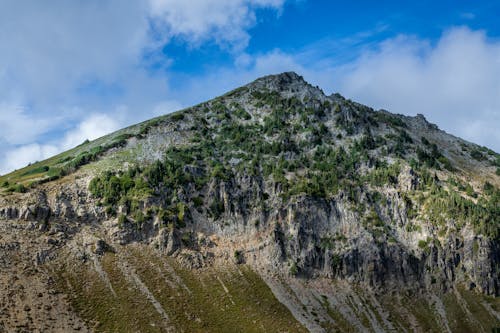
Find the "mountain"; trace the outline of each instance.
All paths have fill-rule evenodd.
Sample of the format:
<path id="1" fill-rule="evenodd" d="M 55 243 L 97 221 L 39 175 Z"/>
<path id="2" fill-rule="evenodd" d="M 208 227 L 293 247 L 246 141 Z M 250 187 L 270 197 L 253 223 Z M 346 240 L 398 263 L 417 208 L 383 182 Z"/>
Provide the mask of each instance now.
<path id="1" fill-rule="evenodd" d="M 421 115 L 410 117 L 373 109 L 335 94 L 328 96 L 293 72 L 264 77 L 205 103 L 131 126 L 0 178 L 0 278 L 4 287 L 0 292 L 0 332 L 62 331 L 136 332 L 489 332 L 500 325 L 500 239 L 500 154 L 445 133 Z"/>

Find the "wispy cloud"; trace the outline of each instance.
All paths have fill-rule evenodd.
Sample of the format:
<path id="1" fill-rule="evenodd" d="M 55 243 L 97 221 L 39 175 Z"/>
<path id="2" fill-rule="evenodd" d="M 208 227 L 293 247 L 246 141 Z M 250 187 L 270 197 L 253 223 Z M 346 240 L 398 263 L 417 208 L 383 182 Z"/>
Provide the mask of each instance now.
<path id="1" fill-rule="evenodd" d="M 0 174 L 26 166 L 28 163 L 45 159 L 65 150 L 72 148 L 80 144 L 86 140 L 92 140 L 119 129 L 121 126 L 121 121 L 113 118 L 105 114 L 92 114 L 85 118 L 74 128 L 66 132 L 63 138 L 45 143 L 32 143 L 17 145 L 4 151 L 1 159 L 0 168 Z M 26 134 L 26 129 L 20 131 L 20 135 Z"/>
<path id="2" fill-rule="evenodd" d="M 473 31 L 465 27 L 458 27 L 446 31 L 435 44 L 414 37 L 402 36 L 384 41 L 375 50 L 368 52 L 352 63 L 339 70 L 338 88 L 342 92 L 352 98 L 376 107 L 385 108 L 396 112 L 413 115 L 417 113 L 423 113 L 432 121 L 438 123 L 441 128 L 470 140 L 493 148 L 500 152 L 500 133 L 497 128 L 500 123 L 500 42 L 488 39 L 483 31 Z"/>
<path id="3" fill-rule="evenodd" d="M 284 4 L 285 0 L 193 0 L 189 1 L 169 0 L 151 0 L 151 13 L 160 36 L 166 38 L 179 37 L 194 46 L 207 40 L 215 40 L 219 45 L 228 46 L 241 50 L 246 46 L 250 38 L 247 30 L 256 23 L 256 9 L 269 8 L 279 10 Z"/>

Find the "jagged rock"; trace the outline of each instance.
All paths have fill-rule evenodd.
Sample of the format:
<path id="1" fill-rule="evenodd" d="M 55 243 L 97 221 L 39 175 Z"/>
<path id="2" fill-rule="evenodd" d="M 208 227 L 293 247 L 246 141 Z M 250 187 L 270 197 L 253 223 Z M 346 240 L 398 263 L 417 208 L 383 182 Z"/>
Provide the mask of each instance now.
<path id="1" fill-rule="evenodd" d="M 35 261 L 36 265 L 42 265 L 47 262 L 54 259 L 56 256 L 55 252 L 49 249 L 45 249 L 36 253 L 35 257 Z"/>
<path id="2" fill-rule="evenodd" d="M 418 184 L 418 178 L 414 171 L 414 170 L 407 166 L 405 166 L 399 175 L 398 179 L 398 183 L 401 189 L 402 190 L 408 192 L 416 189 Z"/>
<path id="3" fill-rule="evenodd" d="M 205 262 L 203 255 L 199 252 L 195 251 L 183 250 L 183 251 L 177 254 L 176 257 L 178 258 L 181 265 L 188 269 L 198 269 L 203 267 Z"/>
<path id="4" fill-rule="evenodd" d="M 96 241 L 94 250 L 93 252 L 98 255 L 101 256 L 105 254 L 103 253 L 110 252 L 114 252 L 113 248 L 104 241 L 105 240 L 100 239 Z"/>

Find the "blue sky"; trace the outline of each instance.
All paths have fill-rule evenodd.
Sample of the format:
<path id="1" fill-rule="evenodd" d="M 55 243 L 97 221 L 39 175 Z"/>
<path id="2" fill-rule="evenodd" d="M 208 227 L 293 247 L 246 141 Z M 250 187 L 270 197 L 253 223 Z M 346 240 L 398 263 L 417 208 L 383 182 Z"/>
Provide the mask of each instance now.
<path id="1" fill-rule="evenodd" d="M 345 96 L 371 106 L 409 115 L 421 113 L 441 128 L 453 134 L 500 151 L 500 25 L 498 19 L 500 4 L 496 1 L 380 1 L 244 0 L 89 0 L 85 1 L 55 0 L 50 2 L 6 0 L 0 3 L 0 120 L 0 175 L 77 145 L 86 139 L 93 139 L 125 126 L 214 97 L 263 75 L 293 70 L 328 93 L 339 92 Z"/>

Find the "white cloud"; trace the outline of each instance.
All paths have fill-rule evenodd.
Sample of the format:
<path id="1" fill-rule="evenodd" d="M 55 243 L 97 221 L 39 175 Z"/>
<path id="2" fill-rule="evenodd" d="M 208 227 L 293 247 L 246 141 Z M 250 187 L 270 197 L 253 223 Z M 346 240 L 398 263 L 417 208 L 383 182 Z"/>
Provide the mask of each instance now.
<path id="1" fill-rule="evenodd" d="M 172 112 L 177 111 L 183 108 L 182 104 L 177 101 L 163 101 L 154 106 L 152 114 L 156 116 L 159 116 L 167 114 Z"/>
<path id="2" fill-rule="evenodd" d="M 13 93 L 30 103 L 62 103 L 86 80 L 102 80 L 110 83 L 122 69 L 135 64 L 148 40 L 147 6 L 140 1 L 124 1 L 115 0 L 97 1 L 93 0 L 76 2 L 60 0 L 48 2 L 32 1 L 2 1 L 0 5 L 0 43 L 2 50 L 0 54 L 0 69 L 3 74 L 0 80 L 0 98 Z"/>
<path id="3" fill-rule="evenodd" d="M 115 119 L 108 115 L 104 114 L 93 114 L 86 118 L 76 127 L 66 132 L 63 139 L 59 141 L 47 144 L 32 143 L 24 145 L 18 145 L 7 150 L 4 154 L 3 159 L 0 159 L 0 174 L 26 166 L 27 164 L 46 159 L 56 154 L 79 145 L 87 139 L 93 140 L 116 130 L 122 126 L 119 120 Z"/>
<path id="4" fill-rule="evenodd" d="M 5 173 L 25 166 L 29 163 L 45 159 L 58 153 L 60 148 L 50 145 L 42 145 L 35 143 L 33 144 L 26 145 L 7 151 L 5 154 L 1 164 L 0 165 L 0 175 Z"/>
<path id="5" fill-rule="evenodd" d="M 483 31 L 473 31 L 467 28 L 459 27 L 446 31 L 435 45 L 425 40 L 403 36 L 382 42 L 377 50 L 369 52 L 339 71 L 338 88 L 346 96 L 375 107 L 384 108 L 394 112 L 412 115 L 421 113 L 444 129 L 457 135 L 500 151 L 500 91 L 500 42 L 489 40 Z"/>
<path id="6" fill-rule="evenodd" d="M 15 143 L 19 144 L 31 142 L 53 125 L 59 121 L 55 119 L 36 119 L 36 117 L 29 115 L 23 107 L 14 103 L 5 103 L 0 102 L 0 139 L 2 139 L 8 143 Z"/>
<path id="7" fill-rule="evenodd" d="M 181 37 L 190 43 L 195 45 L 207 40 L 213 39 L 220 44 L 228 44 L 239 49 L 241 49 L 246 46 L 250 37 L 246 30 L 256 23 L 256 16 L 255 11 L 260 8 L 264 8 L 281 9 L 285 0 L 193 0 L 189 1 L 169 0 L 151 0 L 151 12 L 158 25 L 166 34 L 167 38 L 174 36 Z"/>
<path id="8" fill-rule="evenodd" d="M 312 83 L 372 106 L 410 115 L 421 113 L 447 131 L 500 151 L 500 131 L 496 130 L 500 122 L 500 42 L 486 38 L 485 33 L 464 28 L 454 28 L 445 33 L 435 44 L 415 37 L 404 36 L 365 46 L 365 41 L 374 35 L 364 33 L 325 45 L 321 41 L 295 54 L 287 54 L 278 49 L 262 54 L 248 54 L 244 52 L 249 39 L 249 29 L 256 24 L 259 9 L 270 9 L 280 13 L 286 0 L 129 0 L 94 0 L 71 2 L 60 0 L 45 2 L 27 0 L 0 2 L 0 149 L 0 173 L 31 162 L 121 127 L 213 97 L 263 75 L 285 71 L 296 70 Z M 233 66 L 214 69 L 209 73 L 187 78 L 183 76 L 172 86 L 168 86 L 170 60 L 162 52 L 162 47 L 173 38 L 187 42 L 188 47 L 196 47 L 206 42 L 213 42 L 230 50 L 234 60 Z M 353 44 L 362 55 L 355 59 L 339 56 L 338 48 L 350 51 Z"/>
<path id="9" fill-rule="evenodd" d="M 93 140 L 119 129 L 121 124 L 116 120 L 107 115 L 103 114 L 94 114 L 89 117 L 80 123 L 78 127 L 74 130 L 67 133 L 63 141 L 62 148 L 65 149 L 69 149 L 76 146 L 80 144 L 86 140 Z"/>

